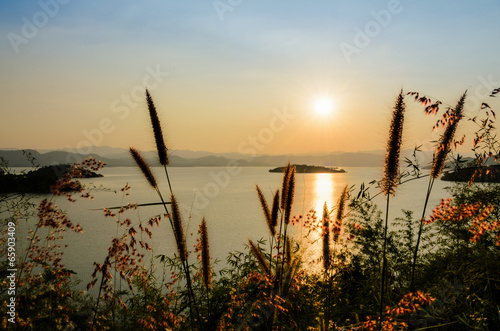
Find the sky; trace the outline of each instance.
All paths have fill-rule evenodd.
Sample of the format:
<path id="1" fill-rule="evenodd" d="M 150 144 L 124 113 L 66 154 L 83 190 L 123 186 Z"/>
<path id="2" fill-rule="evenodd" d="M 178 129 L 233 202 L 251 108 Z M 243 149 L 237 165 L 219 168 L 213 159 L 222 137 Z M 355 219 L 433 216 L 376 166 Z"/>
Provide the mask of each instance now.
<path id="1" fill-rule="evenodd" d="M 400 90 L 418 92 L 453 106 L 464 91 L 468 90 L 467 112 L 472 116 L 479 114 L 482 101 L 497 109 L 499 101 L 487 97 L 491 90 L 500 86 L 500 1 L 445 1 L 409 0 L 367 1 L 227 0 L 213 1 L 47 0 L 31 1 L 3 0 L 0 4 L 0 95 L 1 99 L 0 148 L 47 149 L 71 148 L 80 152 L 91 152 L 94 145 L 152 150 L 155 145 L 150 126 L 144 92 L 148 87 L 158 110 L 169 149 L 270 154 L 296 154 L 384 150 L 393 105 Z M 438 133 L 431 133 L 437 118 L 424 116 L 422 106 L 407 98 L 407 115 L 405 121 L 404 148 L 420 145 L 431 150 Z M 317 111 L 318 100 L 324 100 L 323 114 Z M 475 128 L 463 126 L 463 133 L 472 134 Z"/>

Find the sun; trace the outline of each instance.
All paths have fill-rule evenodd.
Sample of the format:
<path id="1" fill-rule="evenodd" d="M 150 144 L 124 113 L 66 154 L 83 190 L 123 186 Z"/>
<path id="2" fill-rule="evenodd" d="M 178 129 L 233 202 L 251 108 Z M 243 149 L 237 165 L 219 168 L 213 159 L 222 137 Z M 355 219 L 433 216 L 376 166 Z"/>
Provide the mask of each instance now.
<path id="1" fill-rule="evenodd" d="M 317 99 L 314 103 L 314 110 L 318 115 L 325 116 L 332 114 L 334 110 L 334 104 L 332 99 L 328 97 L 322 97 Z"/>

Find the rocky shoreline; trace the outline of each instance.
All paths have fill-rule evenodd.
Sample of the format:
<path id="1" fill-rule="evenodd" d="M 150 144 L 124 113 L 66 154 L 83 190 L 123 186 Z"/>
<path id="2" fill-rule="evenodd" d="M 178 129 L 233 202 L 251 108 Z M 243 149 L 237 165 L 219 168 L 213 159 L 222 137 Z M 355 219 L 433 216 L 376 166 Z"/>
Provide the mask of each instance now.
<path id="1" fill-rule="evenodd" d="M 66 174 L 72 172 L 73 166 L 69 164 L 60 164 L 58 165 L 54 165 L 42 167 L 38 169 L 30 171 L 26 173 L 16 174 L 0 172 L 0 193 L 50 193 L 53 185 Z M 81 178 L 86 178 L 101 177 L 104 176 L 86 169 L 80 169 Z M 71 191 L 79 190 L 81 188 L 81 184 L 77 181 L 73 181 L 68 187 L 63 188 L 64 190 Z"/>

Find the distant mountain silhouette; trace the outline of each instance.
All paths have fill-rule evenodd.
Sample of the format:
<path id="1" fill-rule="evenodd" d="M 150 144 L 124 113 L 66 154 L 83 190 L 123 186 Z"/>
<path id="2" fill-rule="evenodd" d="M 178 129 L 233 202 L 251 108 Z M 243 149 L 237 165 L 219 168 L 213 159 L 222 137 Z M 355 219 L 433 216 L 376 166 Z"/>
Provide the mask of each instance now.
<path id="1" fill-rule="evenodd" d="M 41 166 L 46 166 L 58 164 L 64 164 L 80 162 L 90 156 L 91 156 L 102 161 L 106 158 L 96 154 L 79 154 L 62 151 L 50 151 L 45 153 L 41 153 L 35 150 L 24 150 L 34 158 L 36 163 Z M 32 166 L 31 162 L 27 158 L 25 154 L 22 150 L 11 150 L 9 151 L 0 151 L 0 156 L 7 161 L 10 167 L 28 167 Z"/>
<path id="2" fill-rule="evenodd" d="M 92 157 L 107 164 L 107 166 L 136 166 L 128 151 L 124 150 L 120 153 L 109 156 L 105 156 L 96 154 L 80 154 L 63 151 L 50 151 L 45 153 L 41 153 L 35 150 L 25 150 L 36 160 L 37 165 L 44 166 L 80 162 L 89 157 Z M 179 157 L 175 155 L 170 155 L 170 162 L 171 166 L 187 167 L 198 166 L 226 166 L 231 160 L 220 156 L 208 156 L 197 158 L 191 158 L 191 159 Z M 32 165 L 22 150 L 13 150 L 5 151 L 0 151 L 0 157 L 7 161 L 10 167 L 31 167 Z M 155 152 L 146 152 L 142 155 L 153 167 L 158 165 L 157 157 Z"/>
<path id="3" fill-rule="evenodd" d="M 301 164 L 312 164 L 320 166 L 355 167 L 382 167 L 384 160 L 384 151 L 343 152 L 303 155 L 259 155 L 254 157 L 237 153 L 214 153 L 202 151 L 173 150 L 169 152 L 170 166 L 177 167 L 188 167 L 203 166 L 207 167 L 226 166 L 232 162 L 240 166 L 256 166 L 275 167 L 282 166 L 288 163 Z M 131 166 L 135 165 L 127 149 L 102 146 L 92 147 L 93 153 L 87 154 L 76 153 L 70 150 L 26 150 L 36 159 L 37 163 L 41 166 L 79 162 L 91 156 L 105 163 L 109 166 Z M 10 167 L 30 167 L 31 164 L 21 150 L 0 150 L 0 156 L 7 160 Z M 153 166 L 158 166 L 156 151 L 141 152 L 146 160 Z M 411 154 L 409 150 L 406 155 Z"/>

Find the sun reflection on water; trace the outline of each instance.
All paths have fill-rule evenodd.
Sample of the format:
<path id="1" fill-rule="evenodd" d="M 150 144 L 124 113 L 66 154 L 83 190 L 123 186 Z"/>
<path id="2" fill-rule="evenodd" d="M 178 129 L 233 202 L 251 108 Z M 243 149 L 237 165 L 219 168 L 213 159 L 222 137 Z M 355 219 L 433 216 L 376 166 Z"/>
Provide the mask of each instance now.
<path id="1" fill-rule="evenodd" d="M 311 193 L 311 207 L 316 213 L 316 219 L 310 223 L 307 230 L 302 232 L 302 236 L 301 240 L 304 251 L 303 261 L 305 262 L 308 269 L 313 272 L 320 271 L 322 264 L 321 259 L 323 250 L 322 243 L 323 245 L 322 232 L 322 219 L 325 202 L 330 212 L 334 206 L 334 198 L 337 189 L 338 183 L 336 183 L 334 174 L 324 173 L 317 173 L 319 174 L 314 174 L 313 185 Z"/>
<path id="2" fill-rule="evenodd" d="M 322 212 L 325 201 L 331 209 L 332 202 L 335 190 L 335 183 L 332 174 L 326 173 L 319 173 L 315 174 L 314 183 L 314 209 L 319 216 Z"/>

